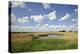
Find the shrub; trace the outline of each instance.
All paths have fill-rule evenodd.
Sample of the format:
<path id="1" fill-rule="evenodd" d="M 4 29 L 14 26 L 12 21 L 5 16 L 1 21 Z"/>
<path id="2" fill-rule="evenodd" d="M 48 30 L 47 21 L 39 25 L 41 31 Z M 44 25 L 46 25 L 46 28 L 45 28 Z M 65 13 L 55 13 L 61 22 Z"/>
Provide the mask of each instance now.
<path id="1" fill-rule="evenodd" d="M 67 32 L 64 30 L 62 30 L 62 32 Z"/>

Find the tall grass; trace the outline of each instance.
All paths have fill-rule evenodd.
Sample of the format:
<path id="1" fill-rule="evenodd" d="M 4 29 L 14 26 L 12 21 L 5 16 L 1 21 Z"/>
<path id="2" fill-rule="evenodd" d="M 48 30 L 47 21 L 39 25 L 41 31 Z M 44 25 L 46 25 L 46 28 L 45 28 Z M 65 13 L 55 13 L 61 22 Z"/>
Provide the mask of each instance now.
<path id="1" fill-rule="evenodd" d="M 12 52 L 26 52 L 37 51 L 41 51 L 54 50 L 58 50 L 71 49 L 77 49 L 78 47 L 77 40 L 73 42 L 73 43 L 69 41 L 65 41 L 64 39 L 34 39 L 31 41 L 25 41 L 27 40 L 23 41 L 18 41 L 12 42 L 12 50 L 11 48 Z"/>

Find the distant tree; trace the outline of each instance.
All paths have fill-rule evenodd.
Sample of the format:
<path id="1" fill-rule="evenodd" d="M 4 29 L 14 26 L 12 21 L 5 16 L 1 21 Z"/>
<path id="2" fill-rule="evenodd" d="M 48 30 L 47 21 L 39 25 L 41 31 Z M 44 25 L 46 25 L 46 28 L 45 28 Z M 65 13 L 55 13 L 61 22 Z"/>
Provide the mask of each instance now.
<path id="1" fill-rule="evenodd" d="M 62 32 L 67 32 L 64 30 L 62 30 Z"/>

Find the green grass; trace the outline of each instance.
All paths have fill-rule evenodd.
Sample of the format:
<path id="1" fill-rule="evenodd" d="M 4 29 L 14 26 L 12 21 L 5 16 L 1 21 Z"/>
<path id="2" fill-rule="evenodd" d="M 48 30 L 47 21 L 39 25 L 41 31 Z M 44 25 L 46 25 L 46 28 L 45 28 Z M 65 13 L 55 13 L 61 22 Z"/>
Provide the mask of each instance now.
<path id="1" fill-rule="evenodd" d="M 14 52 L 26 52 L 37 51 L 41 51 L 54 50 L 58 50 L 71 49 L 77 49 L 78 47 L 78 45 L 77 40 L 73 42 L 67 41 L 66 41 L 63 39 L 33 39 L 33 40 L 29 42 L 27 41 L 18 41 L 12 42 L 12 47 L 11 51 Z"/>

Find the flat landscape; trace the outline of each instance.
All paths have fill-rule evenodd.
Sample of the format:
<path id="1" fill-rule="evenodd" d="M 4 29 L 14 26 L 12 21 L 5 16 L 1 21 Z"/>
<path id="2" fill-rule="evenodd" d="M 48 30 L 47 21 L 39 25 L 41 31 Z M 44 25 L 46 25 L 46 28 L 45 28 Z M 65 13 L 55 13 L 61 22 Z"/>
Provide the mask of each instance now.
<path id="1" fill-rule="evenodd" d="M 77 49 L 78 47 L 78 32 L 12 32 L 11 35 L 11 52 L 27 52 L 40 51 L 56 50 L 62 50 L 73 49 Z"/>
<path id="2" fill-rule="evenodd" d="M 10 1 L 9 4 L 9 45 L 10 43 L 9 48 L 9 52 L 15 53 L 20 52 L 18 53 L 23 52 L 29 52 L 44 51 L 49 51 L 53 50 L 51 51 L 62 50 L 67 50 L 78 49 L 78 5 L 62 4 L 46 3 L 42 3 L 30 2 L 14 1 Z"/>

